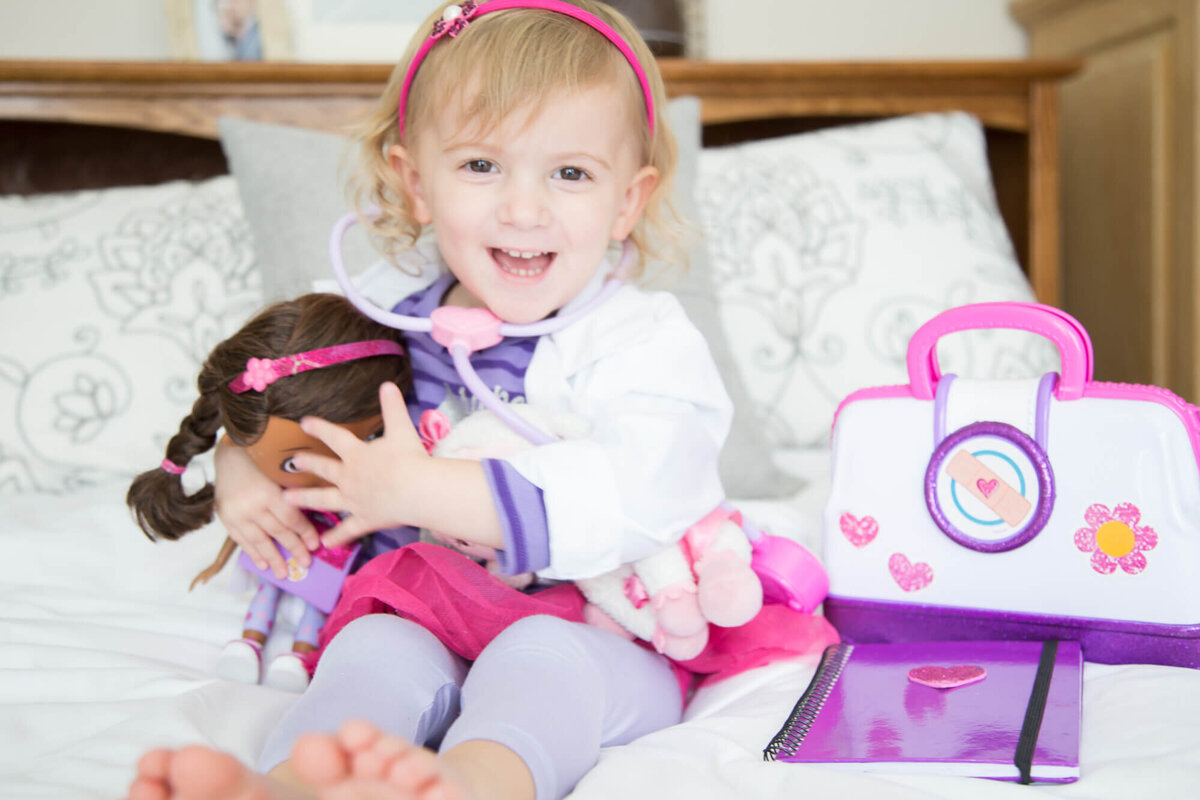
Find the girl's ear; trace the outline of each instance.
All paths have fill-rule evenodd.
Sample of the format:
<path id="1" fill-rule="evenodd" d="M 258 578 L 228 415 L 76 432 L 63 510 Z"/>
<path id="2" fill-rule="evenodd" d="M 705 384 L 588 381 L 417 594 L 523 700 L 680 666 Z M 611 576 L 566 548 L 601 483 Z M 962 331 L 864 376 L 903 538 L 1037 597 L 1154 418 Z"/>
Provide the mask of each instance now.
<path id="1" fill-rule="evenodd" d="M 659 171 L 655 167 L 647 165 L 637 171 L 626 191 L 623 203 L 619 211 L 611 232 L 611 238 L 618 241 L 626 239 L 635 227 L 642 214 L 651 195 L 659 180 Z"/>
<path id="2" fill-rule="evenodd" d="M 429 225 L 432 221 L 428 203 L 423 191 L 422 183 L 411 152 L 401 145 L 392 145 L 387 150 L 387 157 L 389 164 L 401 181 L 409 200 L 411 213 L 416 222 L 422 225 Z"/>

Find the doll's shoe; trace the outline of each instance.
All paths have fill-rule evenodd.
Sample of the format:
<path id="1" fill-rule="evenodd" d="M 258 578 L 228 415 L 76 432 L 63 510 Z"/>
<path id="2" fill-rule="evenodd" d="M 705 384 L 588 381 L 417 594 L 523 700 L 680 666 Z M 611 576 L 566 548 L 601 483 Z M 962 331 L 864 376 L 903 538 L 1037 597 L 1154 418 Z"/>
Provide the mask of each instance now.
<path id="1" fill-rule="evenodd" d="M 242 683 L 257 684 L 260 678 L 261 660 L 261 645 L 249 639 L 237 639 L 227 643 L 219 656 L 216 668 L 217 675 L 226 680 Z"/>
<path id="2" fill-rule="evenodd" d="M 286 652 L 274 657 L 268 666 L 264 680 L 265 685 L 281 690 L 296 693 L 301 693 L 308 687 L 310 676 L 299 654 L 292 652 Z"/>
<path id="3" fill-rule="evenodd" d="M 721 627 L 737 627 L 751 620 L 761 609 L 763 602 L 763 584 L 748 563 L 741 560 L 732 553 L 726 551 L 712 554 L 694 565 L 697 577 L 699 607 L 709 621 Z"/>
<path id="4" fill-rule="evenodd" d="M 687 637 L 692 636 L 707 628 L 707 621 L 701 611 L 695 587 L 678 584 L 662 590 L 652 597 L 652 603 L 659 625 L 666 634 L 677 637 Z"/>

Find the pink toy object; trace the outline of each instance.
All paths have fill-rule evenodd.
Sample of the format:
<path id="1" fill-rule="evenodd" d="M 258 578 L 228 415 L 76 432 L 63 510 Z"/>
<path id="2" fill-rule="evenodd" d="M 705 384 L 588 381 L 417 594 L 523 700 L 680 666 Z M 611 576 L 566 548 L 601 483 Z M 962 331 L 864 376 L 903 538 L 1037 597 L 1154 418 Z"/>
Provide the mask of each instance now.
<path id="1" fill-rule="evenodd" d="M 405 131 L 407 100 L 418 69 L 432 47 L 444 38 L 454 39 L 468 26 L 486 14 L 512 9 L 535 9 L 555 12 L 575 19 L 593 28 L 621 52 L 636 75 L 644 97 L 649 132 L 653 135 L 655 124 L 655 110 L 652 91 L 645 72 L 632 48 L 613 28 L 600 18 L 570 3 L 557 0 L 487 0 L 483 2 L 468 1 L 458 5 L 451 5 L 444 10 L 442 19 L 436 21 L 430 34 L 413 56 L 403 81 L 398 103 L 397 121 L 402 141 Z"/>
<path id="2" fill-rule="evenodd" d="M 239 394 L 249 391 L 263 392 L 270 385 L 280 378 L 357 359 L 381 355 L 402 355 L 404 351 L 400 343 L 390 340 L 367 340 L 322 348 L 273 359 L 249 358 L 244 373 L 231 381 L 228 386 L 233 393 Z"/>
<path id="3" fill-rule="evenodd" d="M 278 579 L 270 568 L 259 569 L 244 550 L 239 555 L 238 564 L 258 578 L 302 599 L 322 612 L 329 613 L 335 606 L 346 578 L 361 547 L 357 544 L 329 549 L 323 546 L 312 554 L 312 559 L 308 568 L 301 567 L 286 549 L 276 543 L 276 547 L 285 560 L 288 572 L 287 577 Z"/>
<path id="4" fill-rule="evenodd" d="M 908 383 L 857 390 L 841 403 L 834 418 L 830 491 L 824 517 L 823 556 L 831 578 L 824 613 L 848 642 L 980 639 L 1079 640 L 1085 660 L 1103 663 L 1144 663 L 1200 667 L 1200 590 L 1195 571 L 1200 551 L 1200 409 L 1161 387 L 1095 381 L 1092 341 L 1081 324 L 1059 309 L 1032 303 L 983 303 L 952 308 L 932 318 L 913 333 L 907 351 Z M 996 381 L 942 373 L 938 360 L 940 342 L 954 333 L 1001 328 L 1040 335 L 1055 346 L 1060 371 Z"/>
<path id="5" fill-rule="evenodd" d="M 761 610 L 765 597 L 798 611 L 811 612 L 821 601 L 828 587 L 824 570 L 811 554 L 794 542 L 762 533 L 751 545 L 738 512 L 721 507 L 714 510 L 686 531 L 679 542 L 647 557 L 595 577 L 574 581 L 588 602 L 583 609 L 585 622 L 621 635 L 650 642 L 660 652 L 677 661 L 686 661 L 702 653 L 710 639 L 710 625 L 734 629 L 752 620 Z M 429 411 L 422 415 L 418 428 L 427 447 L 434 455 L 464 458 L 502 457 L 528 448 L 531 443 L 491 412 L 484 409 L 452 426 L 440 412 Z M 586 435 L 586 423 L 572 415 L 553 415 L 525 404 L 511 407 L 528 423 L 555 437 L 570 438 Z M 494 551 L 468 546 L 431 533 L 433 539 L 482 560 L 491 571 L 496 572 Z M 520 576 L 498 576 L 511 585 L 525 585 L 511 582 Z"/>
<path id="6" fill-rule="evenodd" d="M 984 667 L 976 665 L 966 665 L 944 666 L 927 665 L 911 669 L 908 674 L 908 679 L 912 682 L 939 689 L 949 689 L 976 683 L 985 679 L 988 673 Z"/>

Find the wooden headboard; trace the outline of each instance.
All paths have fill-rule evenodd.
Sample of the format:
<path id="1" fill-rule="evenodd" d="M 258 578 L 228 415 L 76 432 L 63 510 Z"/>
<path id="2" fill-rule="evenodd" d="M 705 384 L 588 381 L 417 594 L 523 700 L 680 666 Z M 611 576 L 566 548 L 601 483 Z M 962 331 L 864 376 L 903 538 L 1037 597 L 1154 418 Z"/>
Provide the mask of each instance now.
<path id="1" fill-rule="evenodd" d="M 390 66 L 283 63 L 148 63 L 0 61 L 0 194 L 19 194 L 208 177 L 228 171 L 217 138 L 217 118 L 231 116 L 330 131 L 362 115 L 390 73 Z M 1080 68 L 1077 61 L 817 63 L 724 63 L 663 59 L 660 63 L 671 96 L 698 95 L 706 145 L 726 144 L 901 114 L 961 110 L 976 114 L 986 126 L 990 161 L 1002 214 L 1039 299 L 1052 305 L 1058 301 L 1059 273 L 1057 135 L 1057 82 Z"/>

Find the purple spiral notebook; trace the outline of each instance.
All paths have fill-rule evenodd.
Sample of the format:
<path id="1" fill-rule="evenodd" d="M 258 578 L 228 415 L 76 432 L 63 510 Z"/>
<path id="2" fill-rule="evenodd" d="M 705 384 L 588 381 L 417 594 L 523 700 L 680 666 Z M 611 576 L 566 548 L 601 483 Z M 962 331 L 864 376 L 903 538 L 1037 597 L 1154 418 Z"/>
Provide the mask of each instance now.
<path id="1" fill-rule="evenodd" d="M 1063 783 L 1078 780 L 1082 687 L 1082 656 L 1078 642 L 965 641 L 855 644 L 844 643 L 827 647 L 816 673 L 785 724 L 763 753 L 766 760 L 825 765 L 862 771 L 935 774 Z M 910 679 L 909 672 L 922 668 L 946 668 L 956 678 L 975 677 L 975 682 L 948 688 L 936 688 Z M 917 671 L 917 677 L 927 679 L 931 669 Z M 981 679 L 972 667 L 982 667 L 986 675 Z"/>

